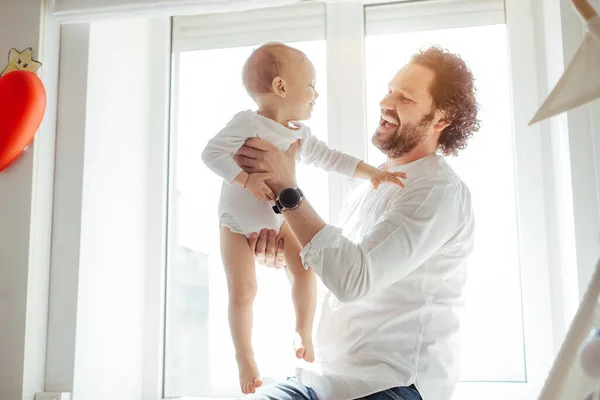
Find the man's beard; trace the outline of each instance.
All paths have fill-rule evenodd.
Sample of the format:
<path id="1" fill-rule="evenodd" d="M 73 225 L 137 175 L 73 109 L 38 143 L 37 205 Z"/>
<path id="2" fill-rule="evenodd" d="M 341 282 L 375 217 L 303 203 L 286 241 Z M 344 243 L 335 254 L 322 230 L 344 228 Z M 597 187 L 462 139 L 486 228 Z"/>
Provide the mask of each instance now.
<path id="1" fill-rule="evenodd" d="M 378 132 L 379 128 L 373 136 L 372 141 L 373 145 L 390 158 L 398 158 L 403 156 L 411 151 L 427 137 L 427 131 L 433 119 L 436 112 L 432 111 L 430 113 L 422 117 L 420 121 L 416 124 L 405 123 L 401 123 L 395 132 L 388 138 L 383 138 L 379 137 Z"/>

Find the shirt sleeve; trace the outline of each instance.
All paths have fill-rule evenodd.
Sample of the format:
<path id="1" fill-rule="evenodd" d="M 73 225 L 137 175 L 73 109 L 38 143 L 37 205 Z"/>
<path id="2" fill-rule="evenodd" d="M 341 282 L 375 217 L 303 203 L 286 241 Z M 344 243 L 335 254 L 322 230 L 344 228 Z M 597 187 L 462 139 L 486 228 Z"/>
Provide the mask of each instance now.
<path id="1" fill-rule="evenodd" d="M 207 144 L 202 153 L 202 160 L 209 169 L 229 183 L 243 170 L 234 161 L 233 157 L 244 144 L 246 140 L 254 136 L 253 117 L 253 113 L 249 111 L 237 113 L 230 122 L 214 137 Z"/>
<path id="2" fill-rule="evenodd" d="M 361 160 L 337 150 L 332 149 L 325 143 L 312 135 L 309 128 L 305 127 L 306 131 L 303 137 L 300 156 L 302 161 L 306 164 L 312 164 L 329 172 L 334 172 L 351 177 L 354 176 L 356 168 Z"/>
<path id="3" fill-rule="evenodd" d="M 595 37 L 599 44 L 600 44 L 600 15 L 596 15 L 587 22 L 587 26 L 590 33 Z"/>
<path id="4" fill-rule="evenodd" d="M 328 225 L 316 234 L 308 245 L 302 250 L 301 255 L 305 266 L 311 266 L 327 288 L 342 302 L 350 302 L 358 300 L 371 293 L 377 292 L 405 277 L 431 257 L 448 241 L 459 232 L 466 219 L 461 186 L 454 184 L 441 184 L 414 190 L 396 199 L 369 232 L 365 235 L 360 243 L 355 243 L 343 236 L 341 229 Z"/>

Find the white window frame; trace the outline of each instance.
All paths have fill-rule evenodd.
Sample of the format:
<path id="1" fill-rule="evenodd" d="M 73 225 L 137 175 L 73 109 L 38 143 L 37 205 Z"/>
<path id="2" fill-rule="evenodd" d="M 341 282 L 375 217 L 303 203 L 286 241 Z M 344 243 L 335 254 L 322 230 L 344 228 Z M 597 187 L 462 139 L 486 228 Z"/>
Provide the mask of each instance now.
<path id="1" fill-rule="evenodd" d="M 537 87 L 530 84 L 537 79 L 533 29 L 529 28 L 529 20 L 534 17 L 532 10 L 524 7 L 519 0 L 434 0 L 425 2 L 371 4 L 365 5 L 359 1 L 335 2 L 326 4 L 325 21 L 314 14 L 317 4 L 303 3 L 278 9 L 252 11 L 242 14 L 175 18 L 173 24 L 174 78 L 177 82 L 178 52 L 183 51 L 251 45 L 270 40 L 289 41 L 323 38 L 323 28 L 327 42 L 328 138 L 331 146 L 366 160 L 367 150 L 366 121 L 366 91 L 365 34 L 378 34 L 506 23 L 508 33 L 514 134 L 520 249 L 526 378 L 526 382 L 461 382 L 456 398 L 485 398 L 490 400 L 512 398 L 533 398 L 539 393 L 555 350 L 552 332 L 553 327 L 548 264 L 548 243 L 542 145 L 542 133 L 539 126 L 528 127 L 527 122 L 538 102 Z M 330 180 L 330 214 L 332 221 L 336 220 L 346 195 L 351 189 L 352 184 L 347 178 L 332 176 Z M 271 13 L 286 13 L 286 9 L 298 16 L 289 30 L 284 23 L 279 26 L 253 23 L 240 29 L 257 29 L 253 32 L 243 31 L 225 24 L 252 18 L 262 19 L 272 17 Z"/>
<path id="2" fill-rule="evenodd" d="M 402 4 L 393 4 L 385 3 L 368 5 L 365 17 L 366 35 L 372 35 L 390 33 L 422 31 L 499 24 L 506 23 L 505 7 L 504 0 L 454 0 L 450 1 L 442 0 L 430 0 L 425 2 L 409 2 Z"/>

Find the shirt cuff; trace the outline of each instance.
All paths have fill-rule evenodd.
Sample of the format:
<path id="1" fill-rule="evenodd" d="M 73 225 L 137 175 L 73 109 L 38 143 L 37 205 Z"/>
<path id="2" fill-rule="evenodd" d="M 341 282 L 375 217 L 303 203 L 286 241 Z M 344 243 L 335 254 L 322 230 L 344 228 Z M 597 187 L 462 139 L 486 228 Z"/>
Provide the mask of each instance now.
<path id="1" fill-rule="evenodd" d="M 342 229 L 331 225 L 325 225 L 320 231 L 315 234 L 311 240 L 302 250 L 300 254 L 305 270 L 310 266 L 318 274 L 322 271 L 323 265 L 323 249 L 334 248 L 339 247 L 342 234 Z"/>
<path id="2" fill-rule="evenodd" d="M 587 22 L 588 31 L 594 36 L 595 36 L 596 40 L 600 43 L 600 15 L 597 15 L 593 17 Z"/>
<path id="3" fill-rule="evenodd" d="M 236 164 L 224 175 L 224 180 L 228 183 L 230 183 L 244 170 Z"/>
<path id="4" fill-rule="evenodd" d="M 362 161 L 363 160 L 354 157 L 350 157 L 353 159 L 350 162 L 349 172 L 347 175 L 352 178 L 353 177 L 355 176 L 357 167 Z"/>

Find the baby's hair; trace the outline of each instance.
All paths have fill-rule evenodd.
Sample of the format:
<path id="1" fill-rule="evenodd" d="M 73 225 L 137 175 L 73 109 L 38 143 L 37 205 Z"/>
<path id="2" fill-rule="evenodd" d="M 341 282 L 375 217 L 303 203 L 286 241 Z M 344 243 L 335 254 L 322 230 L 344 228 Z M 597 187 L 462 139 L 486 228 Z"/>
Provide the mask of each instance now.
<path id="1" fill-rule="evenodd" d="M 253 51 L 245 63 L 242 72 L 242 79 L 244 86 L 251 97 L 255 99 L 257 95 L 271 93 L 273 79 L 281 75 L 288 62 L 306 58 L 305 54 L 299 50 L 278 42 L 271 42 L 263 45 Z"/>

